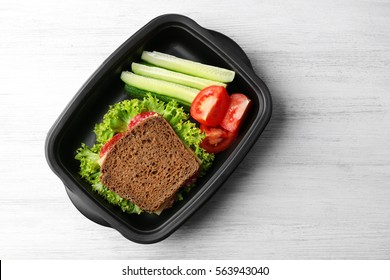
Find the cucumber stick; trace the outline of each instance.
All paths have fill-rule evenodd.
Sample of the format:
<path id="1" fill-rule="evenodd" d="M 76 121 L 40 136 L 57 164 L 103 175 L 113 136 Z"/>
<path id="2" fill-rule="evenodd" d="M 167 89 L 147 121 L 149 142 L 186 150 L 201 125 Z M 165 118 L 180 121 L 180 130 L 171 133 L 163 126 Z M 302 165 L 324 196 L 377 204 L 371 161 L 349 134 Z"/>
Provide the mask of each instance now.
<path id="1" fill-rule="evenodd" d="M 195 88 L 200 90 L 204 88 L 212 85 L 216 85 L 225 87 L 228 86 L 224 83 L 219 82 L 193 76 L 168 70 L 163 68 L 151 66 L 146 65 L 137 63 L 132 63 L 131 68 L 132 66 L 132 71 L 136 74 L 148 77 L 154 78 L 171 82 L 191 87 Z"/>
<path id="2" fill-rule="evenodd" d="M 184 101 L 185 102 L 191 104 L 196 95 L 199 93 L 199 90 L 185 86 L 173 83 L 152 78 L 148 77 L 141 76 L 128 71 L 123 71 L 121 74 L 121 78 L 123 82 L 130 86 L 146 91 L 148 91 L 165 96 Z"/>
<path id="3" fill-rule="evenodd" d="M 190 109 L 191 104 L 185 101 L 179 99 L 175 99 L 171 97 L 166 96 L 152 92 L 143 90 L 129 85 L 125 83 L 125 90 L 129 97 L 134 98 L 140 99 L 141 100 L 148 94 L 149 94 L 167 103 L 173 100 L 174 99 L 179 105 L 183 106 L 186 111 L 189 111 Z"/>
<path id="4" fill-rule="evenodd" d="M 227 83 L 233 81 L 236 72 L 230 70 L 214 66 L 212 66 L 177 57 L 167 54 L 154 51 L 153 52 L 143 51 L 141 58 L 143 60 L 154 65 L 164 68 L 194 76 L 216 81 Z"/>

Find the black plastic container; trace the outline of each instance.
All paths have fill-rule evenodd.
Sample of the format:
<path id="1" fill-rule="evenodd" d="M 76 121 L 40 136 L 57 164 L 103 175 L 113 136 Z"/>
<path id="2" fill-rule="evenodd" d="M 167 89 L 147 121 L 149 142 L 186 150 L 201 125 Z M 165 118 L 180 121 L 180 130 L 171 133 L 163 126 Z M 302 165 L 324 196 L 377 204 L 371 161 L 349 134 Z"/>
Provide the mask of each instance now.
<path id="1" fill-rule="evenodd" d="M 116 229 L 127 239 L 140 243 L 150 243 L 157 242 L 167 237 L 172 233 L 213 195 L 238 165 L 259 137 L 270 119 L 272 107 L 270 94 L 266 86 L 254 72 L 248 58 L 239 46 L 229 38 L 217 32 L 205 29 L 189 18 L 180 15 L 168 14 L 155 18 L 133 35 L 112 54 L 96 71 L 82 87 L 53 125 L 47 136 L 45 149 L 47 161 L 54 172 L 63 182 L 70 199 L 80 212 L 96 223 Z M 130 69 L 131 62 L 139 60 L 142 50 L 159 51 L 205 63 L 234 70 L 237 74 L 234 80 L 228 87 L 228 93 L 239 92 L 245 93 L 253 102 L 251 109 L 236 141 L 229 149 L 217 155 L 211 170 L 203 177 L 199 179 L 196 185 L 185 200 L 174 204 L 172 208 L 164 211 L 160 216 L 149 214 L 133 215 L 122 212 L 120 208 L 110 204 L 91 189 L 90 185 L 79 176 L 79 162 L 74 159 L 75 152 L 82 142 L 90 146 L 95 142 L 93 130 L 96 123 L 100 122 L 109 105 L 128 98 L 124 90 L 124 83 L 119 79 L 121 71 Z"/>

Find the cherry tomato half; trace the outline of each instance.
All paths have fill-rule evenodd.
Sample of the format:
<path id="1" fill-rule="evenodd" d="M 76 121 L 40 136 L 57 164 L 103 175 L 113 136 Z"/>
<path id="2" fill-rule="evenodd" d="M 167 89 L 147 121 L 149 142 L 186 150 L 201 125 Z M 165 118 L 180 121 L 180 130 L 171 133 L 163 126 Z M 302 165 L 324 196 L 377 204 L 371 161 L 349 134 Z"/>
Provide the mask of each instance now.
<path id="1" fill-rule="evenodd" d="M 224 117 L 227 111 L 229 104 L 229 96 L 225 88 L 221 86 L 209 86 L 200 91 L 194 99 L 191 105 L 190 112 L 191 116 L 200 123 L 209 126 L 218 126 Z"/>
<path id="2" fill-rule="evenodd" d="M 123 133 L 119 133 L 115 135 L 112 138 L 104 144 L 101 149 L 99 155 L 101 159 L 110 149 L 111 149 L 113 145 L 117 142 L 123 137 Z"/>
<path id="3" fill-rule="evenodd" d="M 203 148 L 209 153 L 213 153 L 215 154 L 223 151 L 226 149 L 233 143 L 237 136 L 237 133 L 233 133 L 224 129 L 220 127 L 209 127 L 202 124 L 201 123 L 200 128 L 200 129 L 206 133 L 206 136 L 200 145 Z"/>
<path id="4" fill-rule="evenodd" d="M 235 93 L 230 96 L 230 102 L 225 116 L 219 125 L 230 132 L 237 132 L 242 123 L 242 122 L 246 115 L 250 106 L 251 101 L 248 97 L 243 94 L 239 93 Z"/>

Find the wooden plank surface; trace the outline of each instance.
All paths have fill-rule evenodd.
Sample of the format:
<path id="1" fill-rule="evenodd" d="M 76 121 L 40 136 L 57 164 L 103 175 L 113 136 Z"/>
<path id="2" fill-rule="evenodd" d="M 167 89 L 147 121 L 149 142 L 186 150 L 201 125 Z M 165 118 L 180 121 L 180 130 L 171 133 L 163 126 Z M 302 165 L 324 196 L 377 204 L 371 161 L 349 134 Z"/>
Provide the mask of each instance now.
<path id="1" fill-rule="evenodd" d="M 187 259 L 390 259 L 390 33 L 390 1 L 307 1 L 137 1 L 49 1 L 5 0 L 0 7 L 0 152 L 1 156 L 0 169 L 1 186 L 0 205 L 0 259 Z M 83 217 L 71 204 L 60 181 L 49 169 L 44 156 L 44 143 L 47 131 L 72 97 L 97 67 L 126 39 L 154 17 L 166 13 L 180 13 L 192 18 L 204 27 L 222 32 L 238 42 L 248 55 L 256 71 L 269 87 L 274 103 L 273 117 L 260 139 L 231 177 L 211 201 L 169 238 L 160 243 L 146 246 L 129 242 L 114 230 L 97 225 Z"/>

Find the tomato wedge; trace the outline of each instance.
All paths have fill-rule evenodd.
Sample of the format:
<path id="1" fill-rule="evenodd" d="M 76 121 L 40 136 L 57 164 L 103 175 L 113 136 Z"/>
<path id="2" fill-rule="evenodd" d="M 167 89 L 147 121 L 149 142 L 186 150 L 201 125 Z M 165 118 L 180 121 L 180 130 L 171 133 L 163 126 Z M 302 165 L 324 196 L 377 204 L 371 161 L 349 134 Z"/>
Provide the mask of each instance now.
<path id="1" fill-rule="evenodd" d="M 111 149 L 113 145 L 117 142 L 123 137 L 123 133 L 119 133 L 115 135 L 110 139 L 110 140 L 103 145 L 101 149 L 99 155 L 101 159 L 110 149 Z"/>
<path id="2" fill-rule="evenodd" d="M 219 153 L 225 150 L 233 143 L 237 136 L 237 133 L 233 133 L 224 129 L 221 127 L 211 127 L 201 124 L 200 129 L 206 133 L 206 136 L 200 145 L 203 148 L 209 153 L 213 153 L 214 154 Z"/>
<path id="3" fill-rule="evenodd" d="M 229 96 L 225 88 L 221 86 L 209 86 L 200 91 L 196 96 L 193 101 L 191 105 L 190 112 L 191 116 L 200 123 L 209 126 L 218 126 L 223 119 L 227 111 L 229 104 Z"/>
<path id="4" fill-rule="evenodd" d="M 230 96 L 230 101 L 228 109 L 226 114 L 222 121 L 221 120 L 220 126 L 229 131 L 234 133 L 237 132 L 241 125 L 243 120 L 247 113 L 251 103 L 251 101 L 248 97 L 243 94 L 239 93 L 235 93 Z"/>

